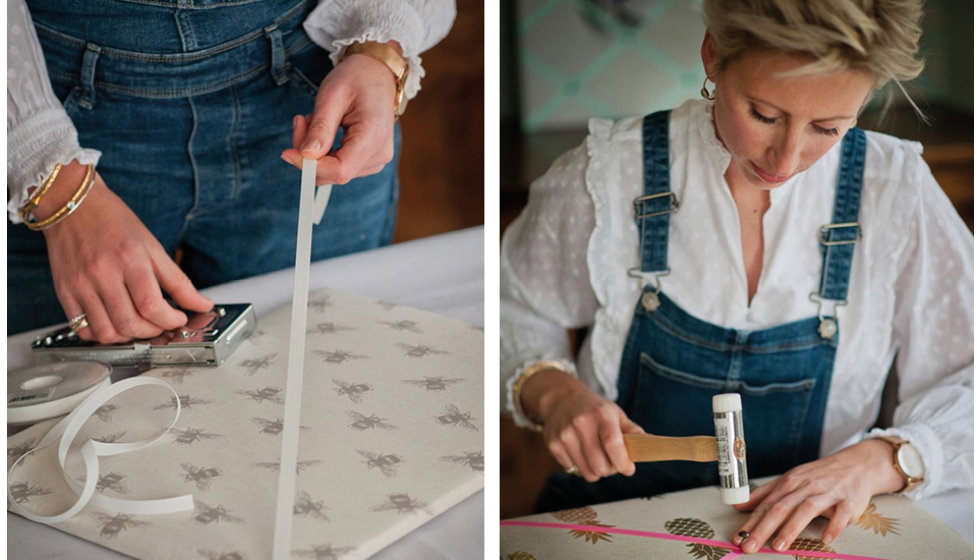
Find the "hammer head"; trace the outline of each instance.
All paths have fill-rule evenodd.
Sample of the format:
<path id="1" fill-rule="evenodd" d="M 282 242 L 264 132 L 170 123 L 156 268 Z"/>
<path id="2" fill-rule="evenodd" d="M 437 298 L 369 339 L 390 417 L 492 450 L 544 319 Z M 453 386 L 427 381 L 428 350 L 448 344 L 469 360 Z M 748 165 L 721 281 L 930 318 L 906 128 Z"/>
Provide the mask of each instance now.
<path id="1" fill-rule="evenodd" d="M 722 499 L 725 504 L 734 504 L 747 502 L 750 494 L 747 475 L 745 445 L 742 418 L 742 407 L 740 395 L 736 393 L 714 395 L 712 402 L 716 437 L 718 452 L 718 466 L 722 492 Z"/>

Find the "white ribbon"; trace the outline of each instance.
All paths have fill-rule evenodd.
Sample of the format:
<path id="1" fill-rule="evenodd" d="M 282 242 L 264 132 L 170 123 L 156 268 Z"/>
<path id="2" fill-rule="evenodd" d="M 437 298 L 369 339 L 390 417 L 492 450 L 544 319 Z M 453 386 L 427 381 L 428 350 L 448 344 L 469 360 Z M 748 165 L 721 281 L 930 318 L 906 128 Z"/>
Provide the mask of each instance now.
<path id="1" fill-rule="evenodd" d="M 138 500 L 115 498 L 95 493 L 99 471 L 99 457 L 117 455 L 137 450 L 152 444 L 166 435 L 176 423 L 180 414 L 180 399 L 175 390 L 167 383 L 159 379 L 147 377 L 135 377 L 118 382 L 95 392 L 87 398 L 73 411 L 47 432 L 38 445 L 17 459 L 8 470 L 7 485 L 8 503 L 12 510 L 26 518 L 41 523 L 54 524 L 71 518 L 89 504 L 119 513 L 145 515 L 172 513 L 194 509 L 193 495 L 189 494 L 170 498 Z M 66 470 L 68 451 L 86 421 L 105 403 L 121 393 L 132 388 L 152 385 L 165 387 L 173 394 L 176 404 L 176 412 L 169 426 L 157 436 L 142 441 L 119 443 L 104 443 L 89 439 L 81 446 L 80 452 L 85 469 L 85 483 L 81 484 L 72 478 Z M 58 460 L 64 478 L 68 485 L 78 496 L 77 501 L 63 513 L 50 516 L 38 515 L 23 508 L 12 496 L 10 485 L 13 471 L 25 457 L 51 444 L 60 438 Z"/>

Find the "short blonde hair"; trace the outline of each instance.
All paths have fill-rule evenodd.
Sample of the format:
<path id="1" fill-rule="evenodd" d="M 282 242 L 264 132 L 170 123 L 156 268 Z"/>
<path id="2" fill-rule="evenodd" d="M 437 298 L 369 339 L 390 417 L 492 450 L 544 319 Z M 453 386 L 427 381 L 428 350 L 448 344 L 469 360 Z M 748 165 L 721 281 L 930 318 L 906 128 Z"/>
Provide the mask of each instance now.
<path id="1" fill-rule="evenodd" d="M 711 36 L 717 62 L 711 73 L 718 71 L 747 50 L 764 49 L 812 56 L 815 60 L 794 73 L 813 73 L 855 69 L 869 72 L 873 76 L 874 90 L 891 80 L 898 82 L 914 79 L 923 70 L 924 62 L 918 56 L 919 39 L 921 35 L 922 0 L 703 0 L 704 21 Z"/>

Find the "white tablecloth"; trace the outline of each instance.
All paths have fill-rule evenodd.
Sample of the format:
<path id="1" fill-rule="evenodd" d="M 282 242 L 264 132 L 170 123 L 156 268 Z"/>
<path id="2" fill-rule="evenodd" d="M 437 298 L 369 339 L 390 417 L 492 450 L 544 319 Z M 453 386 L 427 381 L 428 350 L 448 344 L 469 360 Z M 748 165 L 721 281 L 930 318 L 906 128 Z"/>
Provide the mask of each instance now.
<path id="1" fill-rule="evenodd" d="M 311 272 L 311 290 L 327 287 L 414 307 L 480 325 L 484 323 L 483 306 L 484 301 L 483 230 L 479 227 L 399 244 L 372 251 L 314 263 Z M 441 560 L 484 557 L 483 520 L 484 498 L 482 490 L 404 537 L 375 556 L 376 560 L 415 558 Z M 118 553 L 9 513 L 7 519 L 7 557 L 26 560 L 60 558 L 126 558 Z M 203 293 L 218 303 L 252 302 L 259 317 L 288 303 L 292 295 L 292 270 L 285 270 L 206 289 Z M 42 330 L 10 336 L 7 343 L 7 366 L 9 371 L 31 365 L 29 344 Z"/>

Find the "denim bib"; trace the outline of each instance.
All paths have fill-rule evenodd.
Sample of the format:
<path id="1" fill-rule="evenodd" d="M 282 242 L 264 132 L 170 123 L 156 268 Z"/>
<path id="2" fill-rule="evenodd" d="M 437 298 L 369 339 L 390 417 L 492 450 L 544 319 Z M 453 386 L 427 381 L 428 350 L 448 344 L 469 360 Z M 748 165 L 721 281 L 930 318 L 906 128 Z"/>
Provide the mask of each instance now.
<path id="1" fill-rule="evenodd" d="M 314 44 L 303 29 L 303 22 L 316 5 L 316 0 L 28 0 L 54 92 L 77 128 L 80 145 L 103 152 L 97 169 L 110 189 L 122 198 L 171 255 L 181 249 L 181 265 L 198 289 L 293 266 L 300 171 L 280 160 L 279 152 L 292 146 L 292 115 L 312 113 L 318 86 L 332 66 L 326 51 Z M 376 175 L 359 178 L 334 189 L 323 221 L 313 232 L 312 259 L 318 260 L 388 244 L 392 236 L 398 191 L 396 168 L 400 139 L 396 123 L 394 160 Z M 8 328 L 13 333 L 66 320 L 54 292 L 43 235 L 8 223 L 8 289 L 18 297 L 8 298 Z M 334 147 L 339 147 L 343 131 L 337 131 Z"/>
<path id="2" fill-rule="evenodd" d="M 742 398 L 748 472 L 751 478 L 779 474 L 795 466 L 818 458 L 825 411 L 838 340 L 836 316 L 818 316 L 756 331 L 721 327 L 691 316 L 659 289 L 659 277 L 668 274 L 667 259 L 669 220 L 679 203 L 669 188 L 668 111 L 647 115 L 643 124 L 644 192 L 634 203 L 640 242 L 640 268 L 629 272 L 652 274 L 657 280 L 642 290 L 624 346 L 618 380 L 619 406 L 649 433 L 668 436 L 714 435 L 711 396 L 721 393 L 738 392 Z M 831 302 L 835 307 L 845 304 L 853 249 L 861 233 L 857 223 L 867 138 L 862 130 L 852 129 L 844 136 L 832 223 L 823 227 L 815 250 L 823 251 L 821 284 L 811 299 Z M 615 475 L 592 484 L 560 472 L 552 476 L 538 505 L 540 512 L 718 484 L 717 464 L 670 461 L 638 464 L 634 477 Z"/>

